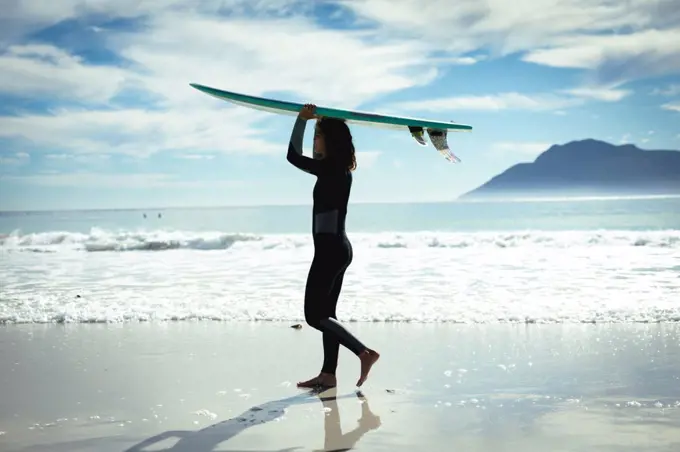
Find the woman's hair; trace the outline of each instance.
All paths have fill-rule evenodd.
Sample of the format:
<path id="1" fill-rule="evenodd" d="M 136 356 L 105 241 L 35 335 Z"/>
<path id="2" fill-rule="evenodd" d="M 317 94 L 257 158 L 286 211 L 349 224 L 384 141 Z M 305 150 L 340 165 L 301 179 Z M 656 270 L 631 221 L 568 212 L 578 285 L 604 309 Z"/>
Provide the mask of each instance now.
<path id="1" fill-rule="evenodd" d="M 324 138 L 325 148 L 327 153 L 327 157 L 335 161 L 340 165 L 352 171 L 356 169 L 357 165 L 355 155 L 355 150 L 350 130 L 344 120 L 332 118 L 322 117 L 317 122 L 317 126 L 320 130 Z"/>

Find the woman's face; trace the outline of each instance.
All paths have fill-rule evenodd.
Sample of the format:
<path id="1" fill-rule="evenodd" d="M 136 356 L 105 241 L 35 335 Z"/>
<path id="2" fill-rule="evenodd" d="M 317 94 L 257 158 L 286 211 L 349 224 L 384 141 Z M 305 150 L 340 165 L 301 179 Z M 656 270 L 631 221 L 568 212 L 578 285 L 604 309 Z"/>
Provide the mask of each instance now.
<path id="1" fill-rule="evenodd" d="M 317 123 L 314 133 L 313 154 L 314 159 L 323 159 L 326 155 L 326 150 L 324 137 Z"/>

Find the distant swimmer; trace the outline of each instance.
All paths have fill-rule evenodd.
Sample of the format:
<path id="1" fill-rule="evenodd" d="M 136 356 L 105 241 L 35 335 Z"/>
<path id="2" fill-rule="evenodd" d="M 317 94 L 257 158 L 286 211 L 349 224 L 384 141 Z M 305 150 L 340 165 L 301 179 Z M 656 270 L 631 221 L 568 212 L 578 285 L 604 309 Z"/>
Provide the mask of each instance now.
<path id="1" fill-rule="evenodd" d="M 365 382 L 372 367 L 381 355 L 367 347 L 337 321 L 336 308 L 345 272 L 352 261 L 353 251 L 345 230 L 345 221 L 352 182 L 352 171 L 356 169 L 355 151 L 350 130 L 344 121 L 331 118 L 320 118 L 315 115 L 315 106 L 307 103 L 299 113 L 293 128 L 288 149 L 287 160 L 299 169 L 316 176 L 317 180 L 313 191 L 313 220 L 312 225 L 314 249 L 314 255 L 308 275 L 305 291 L 304 309 L 306 322 L 312 327 L 322 332 L 324 359 L 320 374 L 312 379 L 298 383 L 298 387 L 333 387 L 337 385 L 336 374 L 339 346 L 343 345 L 360 359 L 360 375 L 356 386 L 360 386 Z M 317 119 L 314 135 L 313 158 L 303 156 L 302 147 L 306 120 Z"/>

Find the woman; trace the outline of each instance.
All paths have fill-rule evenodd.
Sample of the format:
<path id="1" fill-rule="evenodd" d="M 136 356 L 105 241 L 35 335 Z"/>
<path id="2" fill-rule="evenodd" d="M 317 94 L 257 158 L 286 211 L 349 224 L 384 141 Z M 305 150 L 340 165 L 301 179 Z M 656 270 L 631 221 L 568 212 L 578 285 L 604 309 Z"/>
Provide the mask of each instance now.
<path id="1" fill-rule="evenodd" d="M 336 307 L 345 271 L 352 261 L 352 248 L 345 232 L 345 220 L 352 181 L 352 172 L 356 167 L 355 152 L 350 131 L 344 121 L 330 118 L 318 118 L 314 136 L 313 159 L 302 155 L 302 147 L 306 121 L 315 118 L 315 105 L 306 104 L 301 110 L 294 125 L 289 144 L 287 160 L 296 167 L 317 177 L 313 192 L 313 239 L 315 252 L 306 284 L 304 308 L 306 322 L 312 327 L 322 332 L 324 361 L 319 375 L 309 380 L 298 383 L 298 387 L 335 387 L 337 383 L 335 375 L 340 344 L 344 346 L 360 358 L 360 376 L 356 386 L 361 386 L 365 381 L 373 364 L 379 359 L 379 354 L 365 346 L 336 320 Z"/>

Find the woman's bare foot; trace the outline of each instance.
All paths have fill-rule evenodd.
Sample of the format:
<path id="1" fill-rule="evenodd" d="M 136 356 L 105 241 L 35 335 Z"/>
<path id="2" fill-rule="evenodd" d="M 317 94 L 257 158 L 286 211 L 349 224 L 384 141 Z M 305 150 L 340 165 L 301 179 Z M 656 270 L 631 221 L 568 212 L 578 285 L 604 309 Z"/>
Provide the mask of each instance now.
<path id="1" fill-rule="evenodd" d="M 360 363 L 361 361 L 360 377 L 357 383 L 357 387 L 361 387 L 368 377 L 368 375 L 373 365 L 376 363 L 380 356 L 377 352 L 373 350 L 367 349 L 359 355 Z"/>
<path id="2" fill-rule="evenodd" d="M 323 373 L 320 373 L 318 376 L 306 381 L 297 383 L 297 387 L 302 388 L 315 388 L 319 387 L 332 388 L 337 386 L 337 380 L 335 375 Z"/>

